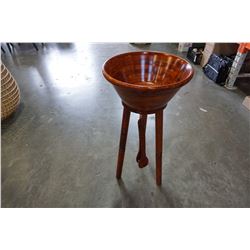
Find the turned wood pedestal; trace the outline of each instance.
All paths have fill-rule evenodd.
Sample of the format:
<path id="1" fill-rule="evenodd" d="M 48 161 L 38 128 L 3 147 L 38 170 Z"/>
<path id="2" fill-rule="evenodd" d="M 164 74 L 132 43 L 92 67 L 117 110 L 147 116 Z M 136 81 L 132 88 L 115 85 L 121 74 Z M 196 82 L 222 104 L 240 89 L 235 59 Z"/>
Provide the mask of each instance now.
<path id="1" fill-rule="evenodd" d="M 141 114 L 138 121 L 139 143 L 139 148 L 136 160 L 140 169 L 148 165 L 148 159 L 146 155 L 146 131 L 147 115 L 150 114 L 155 113 L 155 129 L 156 151 L 155 155 L 156 165 L 156 181 L 157 185 L 161 185 L 162 179 L 162 157 L 163 135 L 163 109 L 155 111 L 149 112 L 138 112 L 129 108 L 128 106 L 123 103 L 123 113 L 121 130 L 120 139 L 119 150 L 117 164 L 116 176 L 119 180 L 121 178 L 124 158 L 125 154 L 127 136 L 130 118 L 130 113 L 133 112 Z"/>
<path id="2" fill-rule="evenodd" d="M 157 185 L 161 185 L 162 179 L 162 155 L 163 133 L 163 111 L 167 104 L 174 96 L 180 88 L 189 82 L 192 78 L 194 73 L 191 65 L 185 60 L 177 56 L 161 52 L 139 51 L 137 52 L 131 52 L 117 55 L 107 60 L 104 64 L 102 70 L 104 76 L 113 86 L 120 97 L 124 108 L 122 122 L 116 177 L 121 178 L 126 145 L 127 135 L 129 125 L 130 113 L 134 112 L 140 115 L 138 122 L 139 138 L 139 150 L 136 159 L 140 168 L 142 168 L 148 165 L 148 159 L 146 155 L 146 140 L 145 136 L 147 119 L 147 114 L 155 114 L 156 163 L 156 181 Z"/>

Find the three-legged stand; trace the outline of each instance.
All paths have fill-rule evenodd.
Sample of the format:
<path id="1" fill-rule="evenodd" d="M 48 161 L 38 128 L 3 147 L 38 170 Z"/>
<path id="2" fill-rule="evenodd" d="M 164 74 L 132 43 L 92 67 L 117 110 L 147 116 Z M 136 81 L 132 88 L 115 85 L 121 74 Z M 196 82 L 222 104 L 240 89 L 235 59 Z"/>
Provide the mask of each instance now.
<path id="1" fill-rule="evenodd" d="M 142 168 L 148 165 L 148 159 L 146 155 L 146 138 L 145 138 L 147 118 L 147 114 L 151 113 L 155 113 L 156 118 L 155 121 L 155 128 L 156 150 L 156 181 L 157 185 L 161 185 L 162 179 L 162 156 L 163 134 L 163 109 L 154 112 L 144 113 L 140 113 L 140 117 L 138 121 L 139 139 L 139 150 L 136 159 L 140 168 Z M 130 117 L 130 113 L 135 111 L 132 110 L 124 104 L 122 105 L 124 106 L 123 113 L 122 124 L 121 128 L 120 141 L 118 157 L 117 166 L 116 176 L 119 180 L 121 177 L 123 164 L 125 152 L 127 136 L 129 124 Z"/>

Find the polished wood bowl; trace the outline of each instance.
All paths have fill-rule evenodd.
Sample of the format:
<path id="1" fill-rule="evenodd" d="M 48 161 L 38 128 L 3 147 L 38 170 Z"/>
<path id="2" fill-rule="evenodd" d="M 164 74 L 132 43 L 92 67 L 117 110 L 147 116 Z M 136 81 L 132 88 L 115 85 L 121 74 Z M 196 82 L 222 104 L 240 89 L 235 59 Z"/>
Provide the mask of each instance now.
<path id="1" fill-rule="evenodd" d="M 146 51 L 140 51 L 138 52 L 131 52 L 117 55 L 107 60 L 104 64 L 102 70 L 104 76 L 114 87 L 125 105 L 135 112 L 140 113 L 153 113 L 157 110 L 162 109 L 166 106 L 168 102 L 182 86 L 188 83 L 192 78 L 194 72 L 191 65 L 186 60 L 174 55 L 160 52 Z"/>

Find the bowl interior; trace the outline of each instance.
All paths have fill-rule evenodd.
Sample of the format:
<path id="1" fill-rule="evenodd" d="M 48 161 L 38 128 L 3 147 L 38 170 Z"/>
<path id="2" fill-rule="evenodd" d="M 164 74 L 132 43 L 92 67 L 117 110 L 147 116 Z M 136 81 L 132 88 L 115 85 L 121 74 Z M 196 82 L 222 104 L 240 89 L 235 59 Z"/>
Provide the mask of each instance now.
<path id="1" fill-rule="evenodd" d="M 156 86 L 161 86 L 170 85 L 182 82 L 190 79 L 192 75 L 193 71 L 191 66 L 188 62 L 181 58 L 173 55 L 157 52 L 132 52 L 123 54 L 113 57 L 106 62 L 103 68 L 104 74 L 108 75 L 111 79 L 115 81 L 124 82 L 128 84 L 141 85 L 149 86 L 152 85 Z"/>

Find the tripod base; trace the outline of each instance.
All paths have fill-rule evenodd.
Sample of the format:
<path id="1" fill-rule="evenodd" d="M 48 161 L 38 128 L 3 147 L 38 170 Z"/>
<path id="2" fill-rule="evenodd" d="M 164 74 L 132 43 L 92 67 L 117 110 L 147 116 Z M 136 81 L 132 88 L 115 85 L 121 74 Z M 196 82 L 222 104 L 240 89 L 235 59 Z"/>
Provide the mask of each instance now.
<path id="1" fill-rule="evenodd" d="M 155 113 L 155 129 L 156 151 L 156 184 L 161 186 L 162 178 L 162 156 L 163 134 L 163 110 L 164 108 L 156 111 L 148 112 L 137 112 L 135 113 L 140 113 L 140 117 L 138 121 L 139 141 L 139 150 L 136 159 L 138 163 L 139 168 L 142 168 L 148 165 L 148 159 L 146 155 L 146 139 L 145 134 L 146 132 L 147 114 Z M 124 108 L 123 111 L 122 125 L 121 128 L 120 141 L 118 157 L 117 166 L 116 176 L 119 180 L 122 174 L 122 170 L 125 152 L 127 136 L 129 124 L 130 116 L 131 112 L 135 112 L 134 110 L 131 110 L 128 106 L 123 103 Z"/>

